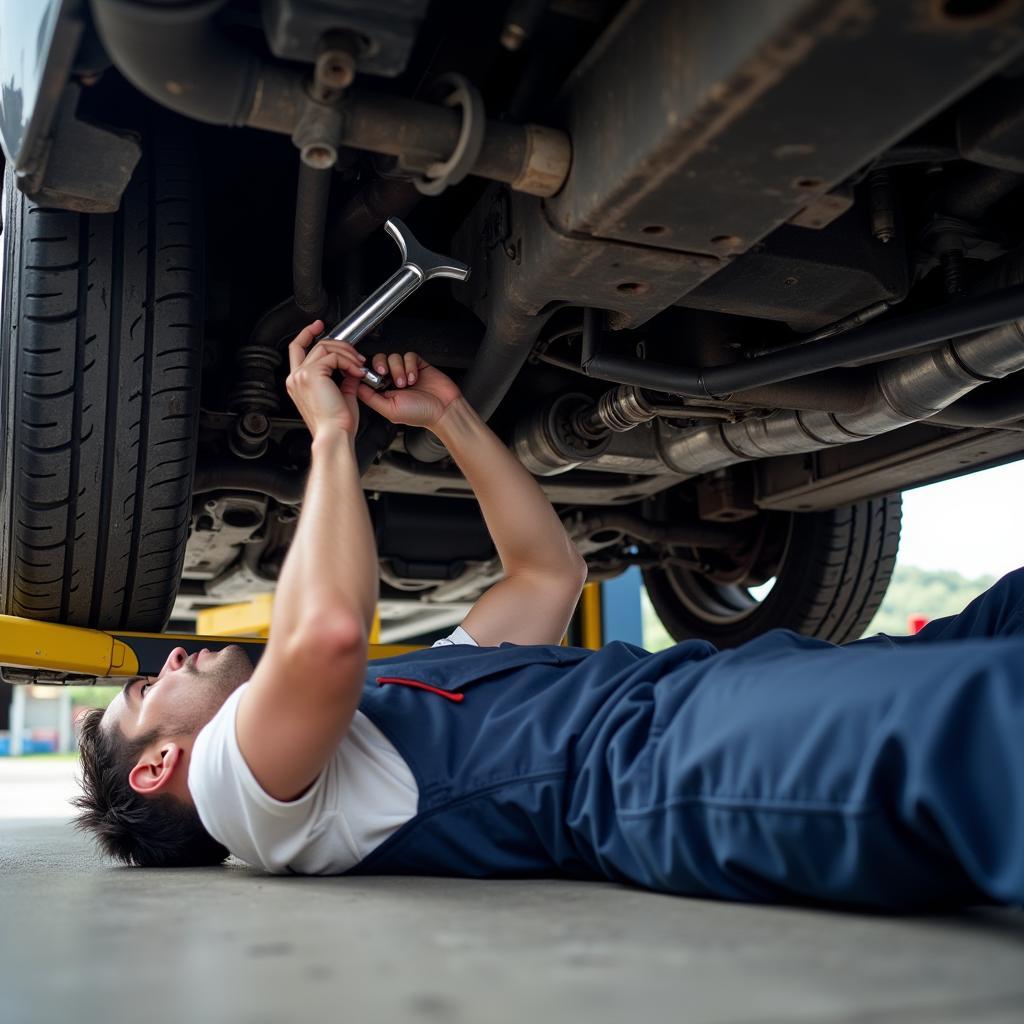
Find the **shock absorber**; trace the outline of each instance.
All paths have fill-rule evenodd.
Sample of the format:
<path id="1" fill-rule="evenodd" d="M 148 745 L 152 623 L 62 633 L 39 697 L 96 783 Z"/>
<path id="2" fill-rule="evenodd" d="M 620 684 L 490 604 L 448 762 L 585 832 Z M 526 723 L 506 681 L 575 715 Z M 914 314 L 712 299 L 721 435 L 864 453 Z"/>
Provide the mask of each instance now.
<path id="1" fill-rule="evenodd" d="M 235 359 L 236 371 L 236 383 L 230 395 L 229 406 L 238 416 L 235 429 L 228 434 L 230 449 L 240 457 L 253 460 L 260 457 L 267 451 L 271 417 L 279 411 L 280 403 L 277 392 L 277 374 L 282 362 L 281 352 L 271 345 L 250 342 L 238 349 Z"/>

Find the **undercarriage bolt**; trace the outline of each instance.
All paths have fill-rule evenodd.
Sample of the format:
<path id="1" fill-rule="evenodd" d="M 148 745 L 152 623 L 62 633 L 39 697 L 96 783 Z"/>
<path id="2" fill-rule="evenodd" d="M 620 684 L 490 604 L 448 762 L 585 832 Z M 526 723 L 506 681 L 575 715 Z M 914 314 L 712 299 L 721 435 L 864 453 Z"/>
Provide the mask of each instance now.
<path id="1" fill-rule="evenodd" d="M 514 0 L 507 12 L 501 33 L 500 42 L 505 49 L 513 52 L 518 50 L 535 34 L 548 0 Z"/>
<path id="2" fill-rule="evenodd" d="M 881 243 L 889 243 L 895 235 L 895 220 L 894 195 L 888 170 L 875 170 L 868 177 L 870 217 L 872 236 Z"/>
<path id="3" fill-rule="evenodd" d="M 235 430 L 228 435 L 229 448 L 241 458 L 250 459 L 260 458 L 267 452 L 270 427 L 269 419 L 261 413 L 250 412 L 240 416 L 236 421 Z"/>
<path id="4" fill-rule="evenodd" d="M 259 413 L 248 413 L 242 417 L 242 426 L 245 432 L 250 436 L 259 435 L 265 435 L 269 428 L 269 422 L 265 416 Z"/>
<path id="5" fill-rule="evenodd" d="M 941 252 L 940 257 L 940 262 L 946 294 L 951 296 L 962 293 L 963 287 L 964 254 L 962 249 L 952 248 Z"/>

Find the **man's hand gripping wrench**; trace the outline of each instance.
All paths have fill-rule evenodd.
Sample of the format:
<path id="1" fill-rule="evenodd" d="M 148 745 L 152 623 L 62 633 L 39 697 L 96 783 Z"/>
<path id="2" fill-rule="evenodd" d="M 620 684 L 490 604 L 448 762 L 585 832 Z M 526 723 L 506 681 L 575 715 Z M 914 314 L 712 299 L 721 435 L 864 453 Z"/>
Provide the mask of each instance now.
<path id="1" fill-rule="evenodd" d="M 402 302 L 428 280 L 441 277 L 464 281 L 469 277 L 470 268 L 462 263 L 428 250 L 420 245 L 402 221 L 392 217 L 386 222 L 385 229 L 398 246 L 403 260 L 401 267 L 382 285 L 322 337 L 349 342 L 354 345 L 372 330 Z M 368 368 L 363 379 L 373 388 L 381 389 L 390 386 L 390 376 L 378 374 Z"/>

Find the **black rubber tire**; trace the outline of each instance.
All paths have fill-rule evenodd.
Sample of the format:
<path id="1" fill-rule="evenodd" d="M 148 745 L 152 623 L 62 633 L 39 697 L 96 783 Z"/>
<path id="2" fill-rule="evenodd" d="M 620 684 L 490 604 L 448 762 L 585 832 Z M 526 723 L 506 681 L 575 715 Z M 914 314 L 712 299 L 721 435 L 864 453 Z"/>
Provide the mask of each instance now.
<path id="1" fill-rule="evenodd" d="M 774 628 L 784 628 L 839 644 L 859 637 L 870 622 L 885 596 L 895 565 L 900 535 L 902 500 L 898 493 L 836 509 L 813 513 L 794 513 L 788 518 L 786 539 L 773 587 L 760 603 L 752 603 L 748 611 L 737 615 L 734 621 L 715 621 L 715 615 L 696 612 L 702 583 L 691 573 L 674 568 L 644 570 L 644 581 L 650 601 L 669 634 L 676 640 L 704 638 L 721 647 L 734 647 Z"/>
<path id="2" fill-rule="evenodd" d="M 189 527 L 191 491 L 197 446 L 203 312 L 201 211 L 194 155 L 183 126 L 164 125 L 143 143 L 143 156 L 116 214 L 86 215 L 37 207 L 17 191 L 9 168 L 4 179 L 4 282 L 0 329 L 0 408 L 3 418 L 0 445 L 0 596 L 4 613 L 97 628 L 161 630 L 169 617 L 179 584 Z"/>

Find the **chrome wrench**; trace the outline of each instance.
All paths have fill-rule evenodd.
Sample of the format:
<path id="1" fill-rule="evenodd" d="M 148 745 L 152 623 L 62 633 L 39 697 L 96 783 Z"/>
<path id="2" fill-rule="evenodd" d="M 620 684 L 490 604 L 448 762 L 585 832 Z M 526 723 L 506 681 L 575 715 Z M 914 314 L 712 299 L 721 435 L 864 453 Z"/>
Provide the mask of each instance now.
<path id="1" fill-rule="evenodd" d="M 469 277 L 470 267 L 460 262 L 433 252 L 421 246 L 403 222 L 395 217 L 386 221 L 385 229 L 398 246 L 403 262 L 396 272 L 352 311 L 321 337 L 350 342 L 354 345 L 375 327 L 425 282 L 435 278 L 451 278 L 463 282 Z M 368 368 L 363 379 L 371 386 L 378 389 L 389 386 L 389 375 L 380 375 Z"/>

